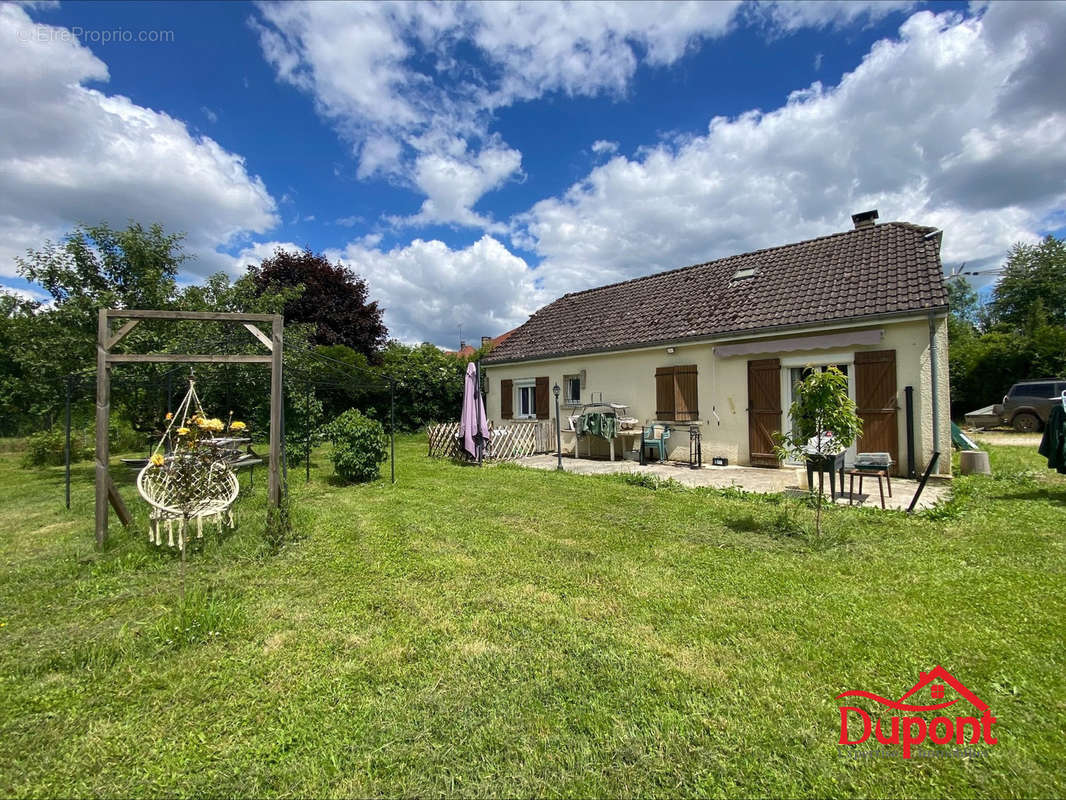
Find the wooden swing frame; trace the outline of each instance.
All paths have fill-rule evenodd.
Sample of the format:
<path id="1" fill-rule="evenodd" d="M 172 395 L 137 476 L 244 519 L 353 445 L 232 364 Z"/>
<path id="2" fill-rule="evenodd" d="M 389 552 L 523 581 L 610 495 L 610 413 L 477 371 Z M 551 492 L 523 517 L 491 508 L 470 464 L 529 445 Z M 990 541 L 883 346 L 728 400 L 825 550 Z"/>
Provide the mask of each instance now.
<path id="1" fill-rule="evenodd" d="M 270 443 L 268 497 L 271 506 L 278 507 L 281 501 L 281 428 L 283 319 L 282 315 L 152 310 L 100 309 L 98 319 L 96 417 L 95 503 L 95 531 L 97 548 L 102 550 L 107 540 L 109 516 L 108 505 L 113 506 L 122 524 L 128 526 L 132 519 L 109 474 L 110 456 L 108 434 L 110 411 L 110 372 L 113 364 L 130 363 L 182 363 L 269 364 L 271 369 L 270 413 L 269 438 Z M 241 324 L 268 350 L 268 354 L 225 354 L 111 353 L 112 349 L 143 320 L 226 322 Z M 257 325 L 271 323 L 271 336 L 267 336 Z M 127 320 L 116 330 L 112 332 L 111 320 Z"/>

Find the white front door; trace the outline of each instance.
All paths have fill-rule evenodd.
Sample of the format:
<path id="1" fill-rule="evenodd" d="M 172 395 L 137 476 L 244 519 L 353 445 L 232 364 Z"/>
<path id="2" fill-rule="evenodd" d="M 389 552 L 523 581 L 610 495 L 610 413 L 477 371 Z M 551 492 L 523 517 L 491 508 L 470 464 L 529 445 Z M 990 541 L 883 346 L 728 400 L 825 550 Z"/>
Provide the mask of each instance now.
<path id="1" fill-rule="evenodd" d="M 834 366 L 848 378 L 848 394 L 854 403 L 855 398 L 854 371 L 852 363 L 848 362 L 834 362 L 832 363 L 821 363 L 789 367 L 785 367 L 786 378 L 785 395 L 785 413 L 787 414 L 794 400 L 794 389 L 812 369 L 824 371 L 830 366 Z M 845 453 L 845 465 L 850 468 L 856 459 L 857 445 L 854 441 Z M 801 460 L 790 460 L 785 463 L 800 464 Z"/>

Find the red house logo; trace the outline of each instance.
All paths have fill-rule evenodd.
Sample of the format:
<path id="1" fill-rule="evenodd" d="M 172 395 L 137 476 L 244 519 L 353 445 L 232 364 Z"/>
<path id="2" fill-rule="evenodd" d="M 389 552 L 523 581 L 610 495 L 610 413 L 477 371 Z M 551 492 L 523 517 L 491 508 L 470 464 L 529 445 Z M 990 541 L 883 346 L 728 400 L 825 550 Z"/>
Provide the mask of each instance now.
<path id="1" fill-rule="evenodd" d="M 992 736 L 992 726 L 998 719 L 990 714 L 989 706 L 940 665 L 927 672 L 921 672 L 919 681 L 898 700 L 891 700 L 863 690 L 846 691 L 837 696 L 838 700 L 847 697 L 862 697 L 891 709 L 915 714 L 902 717 L 895 715 L 890 718 L 890 732 L 886 734 L 881 717 L 874 720 L 866 710 L 853 706 L 839 706 L 841 724 L 839 745 L 859 745 L 868 741 L 872 732 L 877 742 L 886 745 L 902 745 L 904 758 L 910 758 L 912 747 L 926 741 L 936 744 L 947 744 L 955 741 L 958 745 L 979 743 L 996 744 L 998 740 Z M 916 714 L 939 711 L 955 705 L 961 699 L 967 701 L 979 715 L 935 716 L 930 719 Z M 961 697 L 944 701 L 946 686 L 954 689 Z M 938 702 L 922 703 L 927 687 L 929 700 Z M 862 727 L 862 734 L 858 734 L 858 722 Z"/>

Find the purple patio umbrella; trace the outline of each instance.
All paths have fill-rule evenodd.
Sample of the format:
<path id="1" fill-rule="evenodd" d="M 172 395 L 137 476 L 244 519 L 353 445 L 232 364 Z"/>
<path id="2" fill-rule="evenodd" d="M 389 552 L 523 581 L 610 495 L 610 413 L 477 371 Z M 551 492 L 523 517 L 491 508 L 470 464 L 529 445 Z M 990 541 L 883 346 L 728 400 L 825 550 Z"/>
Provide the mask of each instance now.
<path id="1" fill-rule="evenodd" d="M 460 431 L 463 441 L 463 448 L 474 458 L 478 457 L 478 444 L 482 445 L 489 440 L 490 436 L 485 410 L 484 401 L 479 389 L 478 371 L 474 362 L 470 362 L 467 367 L 465 380 L 463 402 L 461 417 Z"/>

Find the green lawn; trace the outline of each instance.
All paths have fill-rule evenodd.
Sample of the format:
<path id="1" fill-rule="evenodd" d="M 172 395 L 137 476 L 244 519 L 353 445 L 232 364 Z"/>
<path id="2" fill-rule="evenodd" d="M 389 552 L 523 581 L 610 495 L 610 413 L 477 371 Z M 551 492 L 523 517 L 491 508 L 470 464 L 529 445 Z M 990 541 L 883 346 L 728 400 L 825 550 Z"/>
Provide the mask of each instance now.
<path id="1" fill-rule="evenodd" d="M 302 470 L 291 472 L 295 521 L 305 535 L 276 551 L 265 544 L 262 497 L 241 500 L 239 531 L 189 557 L 185 606 L 179 601 L 179 563 L 146 543 L 145 512 L 126 477 L 124 492 L 141 526 L 128 534 L 114 521 L 110 549 L 93 553 L 91 465 L 77 465 L 72 511 L 63 509 L 62 469 L 21 470 L 13 453 L 0 454 L 0 796 L 386 795 L 1037 796 L 1066 796 L 1066 666 L 1064 662 L 1066 478 L 1048 473 L 1031 449 L 1003 447 L 992 452 L 997 478 L 960 478 L 954 504 L 918 518 L 872 510 L 832 509 L 822 542 L 795 535 L 812 513 L 797 502 L 725 492 L 634 486 L 616 477 L 582 477 L 508 467 L 466 468 L 426 459 L 422 437 L 399 441 L 397 484 L 333 486 L 325 459 L 305 487 Z M 978 760 L 849 761 L 838 751 L 837 693 L 860 688 L 895 699 L 935 664 L 942 664 L 992 706 L 1000 742 Z"/>

